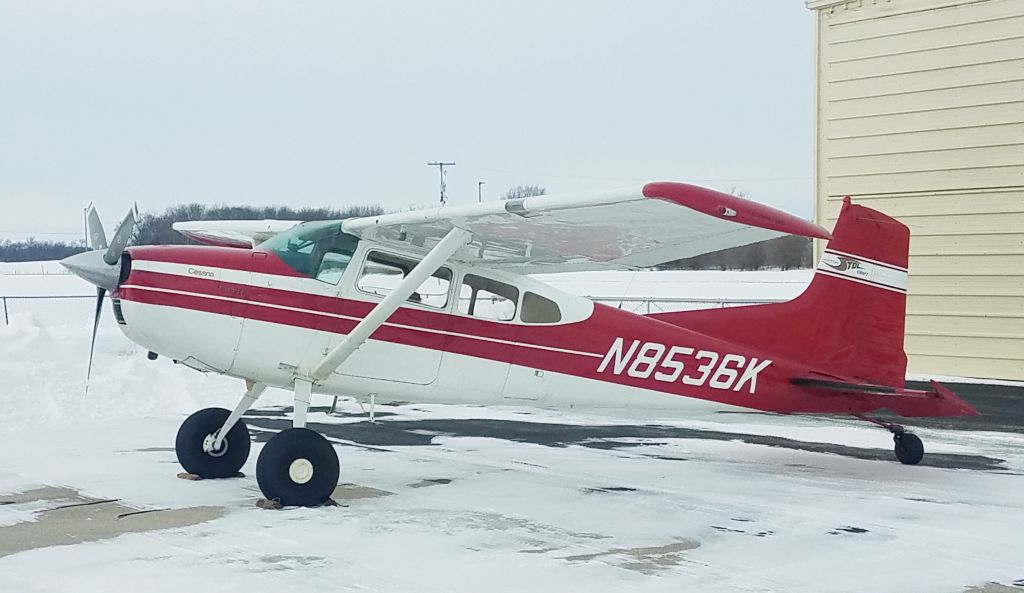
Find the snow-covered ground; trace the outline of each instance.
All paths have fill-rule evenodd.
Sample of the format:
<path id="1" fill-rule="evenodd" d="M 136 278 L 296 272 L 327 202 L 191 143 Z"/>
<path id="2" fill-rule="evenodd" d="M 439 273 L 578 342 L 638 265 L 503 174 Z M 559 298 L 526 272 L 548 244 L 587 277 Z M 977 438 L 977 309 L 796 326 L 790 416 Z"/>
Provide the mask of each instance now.
<path id="1" fill-rule="evenodd" d="M 241 391 L 237 381 L 187 371 L 162 359 L 151 362 L 119 333 L 108 310 L 103 313 L 90 392 L 83 391 L 92 304 L 86 299 L 35 311 L 21 303 L 0 335 L 0 501 L 41 486 L 63 486 L 95 500 L 121 499 L 119 504 L 143 510 L 214 506 L 223 516 L 189 526 L 149 530 L 86 543 L 39 547 L 0 557 L 0 591 L 179 591 L 202 587 L 224 592 L 359 591 L 796 591 L 955 592 L 992 582 L 1024 582 L 1024 436 L 1016 434 L 919 430 L 930 455 L 949 455 L 951 467 L 906 467 L 892 461 L 745 442 L 742 435 L 774 435 L 805 443 L 832 443 L 891 456 L 888 434 L 857 422 L 735 414 L 680 418 L 503 408 L 410 405 L 383 407 L 380 426 L 366 426 L 356 403 L 346 403 L 341 416 L 313 412 L 309 420 L 330 431 L 342 461 L 342 481 L 359 485 L 341 491 L 340 507 L 270 511 L 256 509 L 255 461 L 262 445 L 256 442 L 241 479 L 192 482 L 179 479 L 172 442 L 179 423 L 191 412 L 207 406 L 232 407 Z M 89 294 L 92 288 L 71 276 L 0 275 L 0 294 Z M 0 504 L 0 535 L 27 522 L 44 523 L 55 502 Z M 280 407 L 290 404 L 290 394 L 272 390 L 247 420 L 258 437 L 281 422 Z M 606 437 L 606 432 L 648 426 L 695 433 L 686 437 Z M 768 290 L 733 273 L 731 294 L 716 292 L 713 298 L 765 295 Z M 556 436 L 571 429 L 594 437 L 551 442 L 530 435 Z M 525 436 L 516 439 L 487 436 L 496 425 Z M 678 283 L 663 296 L 683 296 Z"/>
<path id="2" fill-rule="evenodd" d="M 811 280 L 813 271 L 809 269 L 800 270 L 735 272 L 731 271 L 681 271 L 587 272 L 537 275 L 537 278 L 570 293 L 598 297 L 682 298 L 716 300 L 736 299 L 743 300 L 780 300 L 793 298 L 799 294 Z"/>

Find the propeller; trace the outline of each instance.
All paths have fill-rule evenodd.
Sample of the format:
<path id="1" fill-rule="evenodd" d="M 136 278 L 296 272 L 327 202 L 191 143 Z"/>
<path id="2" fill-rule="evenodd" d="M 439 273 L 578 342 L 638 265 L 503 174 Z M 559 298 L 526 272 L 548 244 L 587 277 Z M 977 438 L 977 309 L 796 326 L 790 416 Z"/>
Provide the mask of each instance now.
<path id="1" fill-rule="evenodd" d="M 137 206 L 133 205 L 125 215 L 115 232 L 112 240 L 106 250 L 103 256 L 104 262 L 112 266 L 119 263 L 122 254 L 126 247 L 133 233 L 137 219 Z M 102 232 L 102 226 L 100 226 L 97 231 Z"/>
<path id="2" fill-rule="evenodd" d="M 117 228 L 109 244 L 97 210 L 91 202 L 87 207 L 85 217 L 87 245 L 91 250 L 65 258 L 61 263 L 67 269 L 96 286 L 96 299 L 87 373 L 86 392 L 89 383 L 94 355 L 96 337 L 104 299 L 108 290 L 112 290 L 116 288 L 120 279 L 121 267 L 121 257 L 133 233 L 137 220 L 137 206 L 133 205 L 126 214 Z"/>
<path id="3" fill-rule="evenodd" d="M 104 228 L 95 206 L 91 201 L 86 209 L 86 243 L 90 250 L 108 250 L 108 245 Z M 88 390 L 88 385 L 91 378 L 91 370 L 94 353 L 95 341 L 106 289 L 97 286 L 96 291 L 97 296 L 95 306 L 94 321 L 91 338 L 89 359 L 87 369 L 86 393 Z"/>
<path id="4" fill-rule="evenodd" d="M 91 250 L 106 250 L 108 246 L 105 232 L 97 210 L 94 204 L 91 201 L 86 208 L 86 224 L 87 246 Z"/>

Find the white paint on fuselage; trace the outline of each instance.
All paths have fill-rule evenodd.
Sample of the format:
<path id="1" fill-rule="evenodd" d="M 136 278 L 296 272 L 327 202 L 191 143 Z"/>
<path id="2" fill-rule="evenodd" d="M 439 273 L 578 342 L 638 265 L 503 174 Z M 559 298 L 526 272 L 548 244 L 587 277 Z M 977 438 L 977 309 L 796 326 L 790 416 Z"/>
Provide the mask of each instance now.
<path id="1" fill-rule="evenodd" d="M 544 371 L 493 360 L 371 339 L 337 372 L 313 389 L 315 393 L 364 398 L 374 393 L 378 402 L 397 401 L 483 405 L 528 404 L 546 408 L 640 408 L 698 412 L 738 408 L 703 400 L 549 371 Z M 120 327 L 127 337 L 143 347 L 202 370 L 205 365 L 227 375 L 254 380 L 291 391 L 297 370 L 307 367 L 322 356 L 323 349 L 342 340 L 343 335 L 247 319 L 246 348 L 235 351 L 242 320 L 235 317 L 173 307 L 122 301 L 122 309 L 127 325 Z M 441 359 L 433 380 L 422 384 L 407 380 L 407 370 L 432 363 L 436 356 Z M 223 364 L 225 350 L 233 354 L 233 362 L 226 371 L 214 364 Z"/>
<path id="2" fill-rule="evenodd" d="M 634 407 L 660 409 L 724 409 L 723 404 L 676 395 L 456 353 L 371 339 L 314 391 L 320 394 L 363 397 L 374 393 L 379 401 L 405 401 L 486 405 L 524 403 L 545 407 Z M 121 327 L 128 338 L 153 351 L 202 370 L 210 370 L 291 390 L 296 376 L 306 376 L 329 350 L 341 342 L 345 335 L 299 327 L 187 309 L 121 301 L 127 325 Z M 354 285 L 367 251 L 381 249 L 364 241 L 358 247 L 349 266 L 334 284 L 312 279 L 140 259 L 133 262 L 133 269 L 180 276 L 199 276 L 219 281 L 376 304 L 380 299 L 362 292 Z M 448 263 L 454 272 L 454 290 L 465 273 L 476 273 L 518 286 L 521 294 L 532 291 L 558 303 L 562 319 L 557 323 L 531 325 L 559 325 L 583 321 L 591 316 L 595 306 L 590 300 L 565 293 L 531 277 Z M 489 342 L 552 351 L 590 358 L 596 368 L 602 357 L 600 353 L 577 351 L 450 331 L 447 325 L 428 328 L 385 324 L 422 332 L 472 338 L 485 347 Z M 355 317 L 194 292 L 193 296 L 235 302 L 241 307 L 258 306 L 359 321 Z M 456 316 L 453 298 L 445 309 L 433 312 Z M 431 310 L 409 302 L 404 308 Z M 502 324 L 530 327 L 518 321 Z"/>

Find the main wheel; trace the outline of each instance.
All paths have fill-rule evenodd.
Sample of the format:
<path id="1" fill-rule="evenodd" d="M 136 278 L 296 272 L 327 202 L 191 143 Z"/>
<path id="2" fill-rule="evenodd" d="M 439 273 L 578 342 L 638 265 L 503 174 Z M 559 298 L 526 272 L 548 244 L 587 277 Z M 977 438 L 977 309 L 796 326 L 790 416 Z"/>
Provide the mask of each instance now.
<path id="1" fill-rule="evenodd" d="M 325 503 L 336 488 L 340 472 L 340 463 L 332 445 L 318 432 L 304 428 L 291 428 L 280 432 L 267 442 L 258 458 L 256 474 L 259 487 L 267 499 L 276 500 L 286 506 L 315 506 Z"/>
<path id="2" fill-rule="evenodd" d="M 894 441 L 895 445 L 894 449 L 896 457 L 901 463 L 909 465 L 916 465 L 921 461 L 924 455 L 924 449 L 922 441 L 915 434 L 907 432 L 894 433 Z"/>
<path id="3" fill-rule="evenodd" d="M 186 472 L 205 478 L 222 478 L 235 476 L 248 458 L 251 443 L 248 430 L 241 418 L 230 430 L 223 441 L 220 449 L 208 452 L 204 448 L 205 441 L 213 436 L 221 427 L 230 414 L 228 410 L 220 408 L 207 408 L 194 413 L 183 422 L 178 431 L 175 446 L 178 461 Z"/>

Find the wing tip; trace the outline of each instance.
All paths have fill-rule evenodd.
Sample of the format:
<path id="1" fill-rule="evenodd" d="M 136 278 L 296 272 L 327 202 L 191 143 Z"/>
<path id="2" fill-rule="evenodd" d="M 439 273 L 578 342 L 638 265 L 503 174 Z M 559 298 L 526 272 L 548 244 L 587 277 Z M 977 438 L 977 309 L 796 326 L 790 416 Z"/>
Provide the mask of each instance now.
<path id="1" fill-rule="evenodd" d="M 644 185 L 642 194 L 648 198 L 670 201 L 717 218 L 751 226 L 792 234 L 827 240 L 833 239 L 831 233 L 821 226 L 778 209 L 750 200 L 699 186 L 675 182 L 652 182 Z"/>

